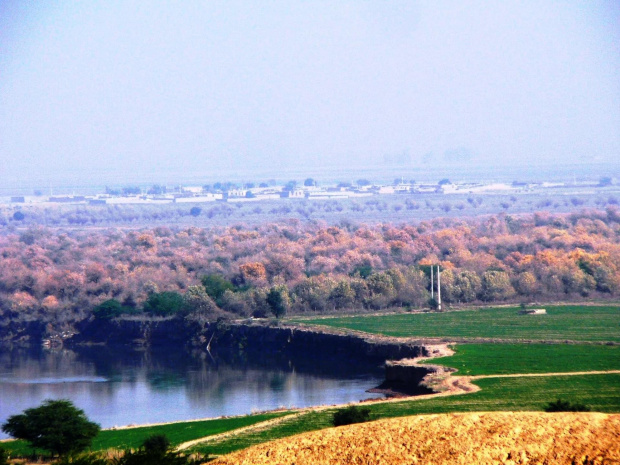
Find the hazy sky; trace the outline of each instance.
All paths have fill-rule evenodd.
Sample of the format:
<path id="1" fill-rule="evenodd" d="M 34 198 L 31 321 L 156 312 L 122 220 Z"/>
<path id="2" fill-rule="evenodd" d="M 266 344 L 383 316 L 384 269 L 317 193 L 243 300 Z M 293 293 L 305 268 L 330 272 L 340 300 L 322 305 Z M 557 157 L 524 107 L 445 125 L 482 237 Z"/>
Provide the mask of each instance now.
<path id="1" fill-rule="evenodd" d="M 395 162 L 409 166 L 437 162 L 533 163 L 620 162 L 620 1 L 314 1 L 36 1 L 0 0 L 0 183 L 52 177 L 67 169 L 76 179 L 121 172 L 124 179 L 145 179 L 158 173 L 210 172 L 233 167 L 286 169 L 298 166 L 375 166 Z"/>

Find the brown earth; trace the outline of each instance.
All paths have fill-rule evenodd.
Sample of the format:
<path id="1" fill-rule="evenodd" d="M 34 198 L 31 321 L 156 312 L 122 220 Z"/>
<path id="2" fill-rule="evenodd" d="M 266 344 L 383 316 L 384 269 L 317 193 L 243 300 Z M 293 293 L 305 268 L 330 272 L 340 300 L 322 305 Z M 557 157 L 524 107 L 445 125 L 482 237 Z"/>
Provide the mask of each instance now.
<path id="1" fill-rule="evenodd" d="M 358 464 L 362 465 L 429 464 L 620 464 L 620 414 L 576 413 L 493 412 L 481 413 L 426 415 L 383 420 L 317 431 L 259 445 L 224 456 L 211 463 L 221 465 L 286 465 Z"/>

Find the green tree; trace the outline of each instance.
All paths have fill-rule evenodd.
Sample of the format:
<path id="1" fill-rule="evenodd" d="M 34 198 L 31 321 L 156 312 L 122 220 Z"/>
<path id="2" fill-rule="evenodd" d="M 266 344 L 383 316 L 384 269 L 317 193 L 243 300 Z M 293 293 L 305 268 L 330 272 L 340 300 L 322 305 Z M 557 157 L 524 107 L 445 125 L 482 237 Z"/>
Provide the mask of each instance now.
<path id="1" fill-rule="evenodd" d="M 69 453 L 82 451 L 91 445 L 93 439 L 99 432 L 100 428 L 98 424 L 89 421 L 82 409 L 76 408 L 69 400 L 45 400 L 40 407 L 27 409 L 21 414 L 11 416 L 2 426 L 2 431 L 15 438 L 29 441 L 34 448 L 46 449 L 56 455 L 65 455 Z"/>
<path id="2" fill-rule="evenodd" d="M 149 295 L 148 299 L 144 304 L 144 311 L 153 315 L 164 316 L 172 315 L 180 311 L 183 307 L 184 303 L 184 299 L 179 293 L 171 291 L 166 291 Z"/>
<path id="3" fill-rule="evenodd" d="M 266 299 L 272 313 L 278 318 L 279 318 L 285 315 L 290 305 L 290 299 L 288 291 L 286 285 L 277 285 L 272 287 L 267 294 Z"/>
<path id="4" fill-rule="evenodd" d="M 236 289 L 232 283 L 221 276 L 216 274 L 210 274 L 202 277 L 201 282 L 204 287 L 207 294 L 219 305 L 221 304 L 221 299 L 226 290 L 234 291 Z"/>
<path id="5" fill-rule="evenodd" d="M 93 311 L 94 316 L 99 319 L 108 320 L 119 316 L 123 313 L 123 309 L 121 303 L 115 299 L 109 299 L 95 307 Z"/>

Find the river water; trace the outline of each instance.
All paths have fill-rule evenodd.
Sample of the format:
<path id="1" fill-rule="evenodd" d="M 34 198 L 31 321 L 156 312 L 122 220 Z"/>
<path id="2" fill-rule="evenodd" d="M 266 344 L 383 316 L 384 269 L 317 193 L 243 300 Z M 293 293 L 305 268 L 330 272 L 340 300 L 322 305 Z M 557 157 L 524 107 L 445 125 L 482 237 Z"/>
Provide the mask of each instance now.
<path id="1" fill-rule="evenodd" d="M 132 424 L 142 424 L 245 414 L 284 407 L 300 407 L 346 403 L 381 396 L 364 392 L 383 381 L 383 371 L 378 367 L 352 363 L 341 363 L 303 358 L 266 357 L 258 355 L 251 357 L 193 357 L 181 351 L 113 351 L 99 347 L 77 352 L 68 350 L 52 351 L 29 351 L 17 350 L 0 352 L 0 423 L 4 423 L 10 415 L 21 413 L 24 409 L 37 406 L 45 399 L 69 399 L 91 419 L 105 428 Z M 8 437 L 0 432 L 0 438 Z"/>

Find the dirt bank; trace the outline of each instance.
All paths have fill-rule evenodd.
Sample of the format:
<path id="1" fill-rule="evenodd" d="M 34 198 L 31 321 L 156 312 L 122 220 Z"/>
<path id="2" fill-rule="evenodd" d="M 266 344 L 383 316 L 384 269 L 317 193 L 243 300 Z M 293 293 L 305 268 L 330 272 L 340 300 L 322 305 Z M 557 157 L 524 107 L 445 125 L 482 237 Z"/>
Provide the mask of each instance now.
<path id="1" fill-rule="evenodd" d="M 484 464 L 488 463 L 507 464 L 620 464 L 620 415 L 609 415 L 597 413 L 568 413 L 496 412 L 482 413 L 428 415 L 391 419 L 312 432 L 252 447 L 220 458 L 212 463 L 220 465 L 303 464 L 383 464 Z"/>

